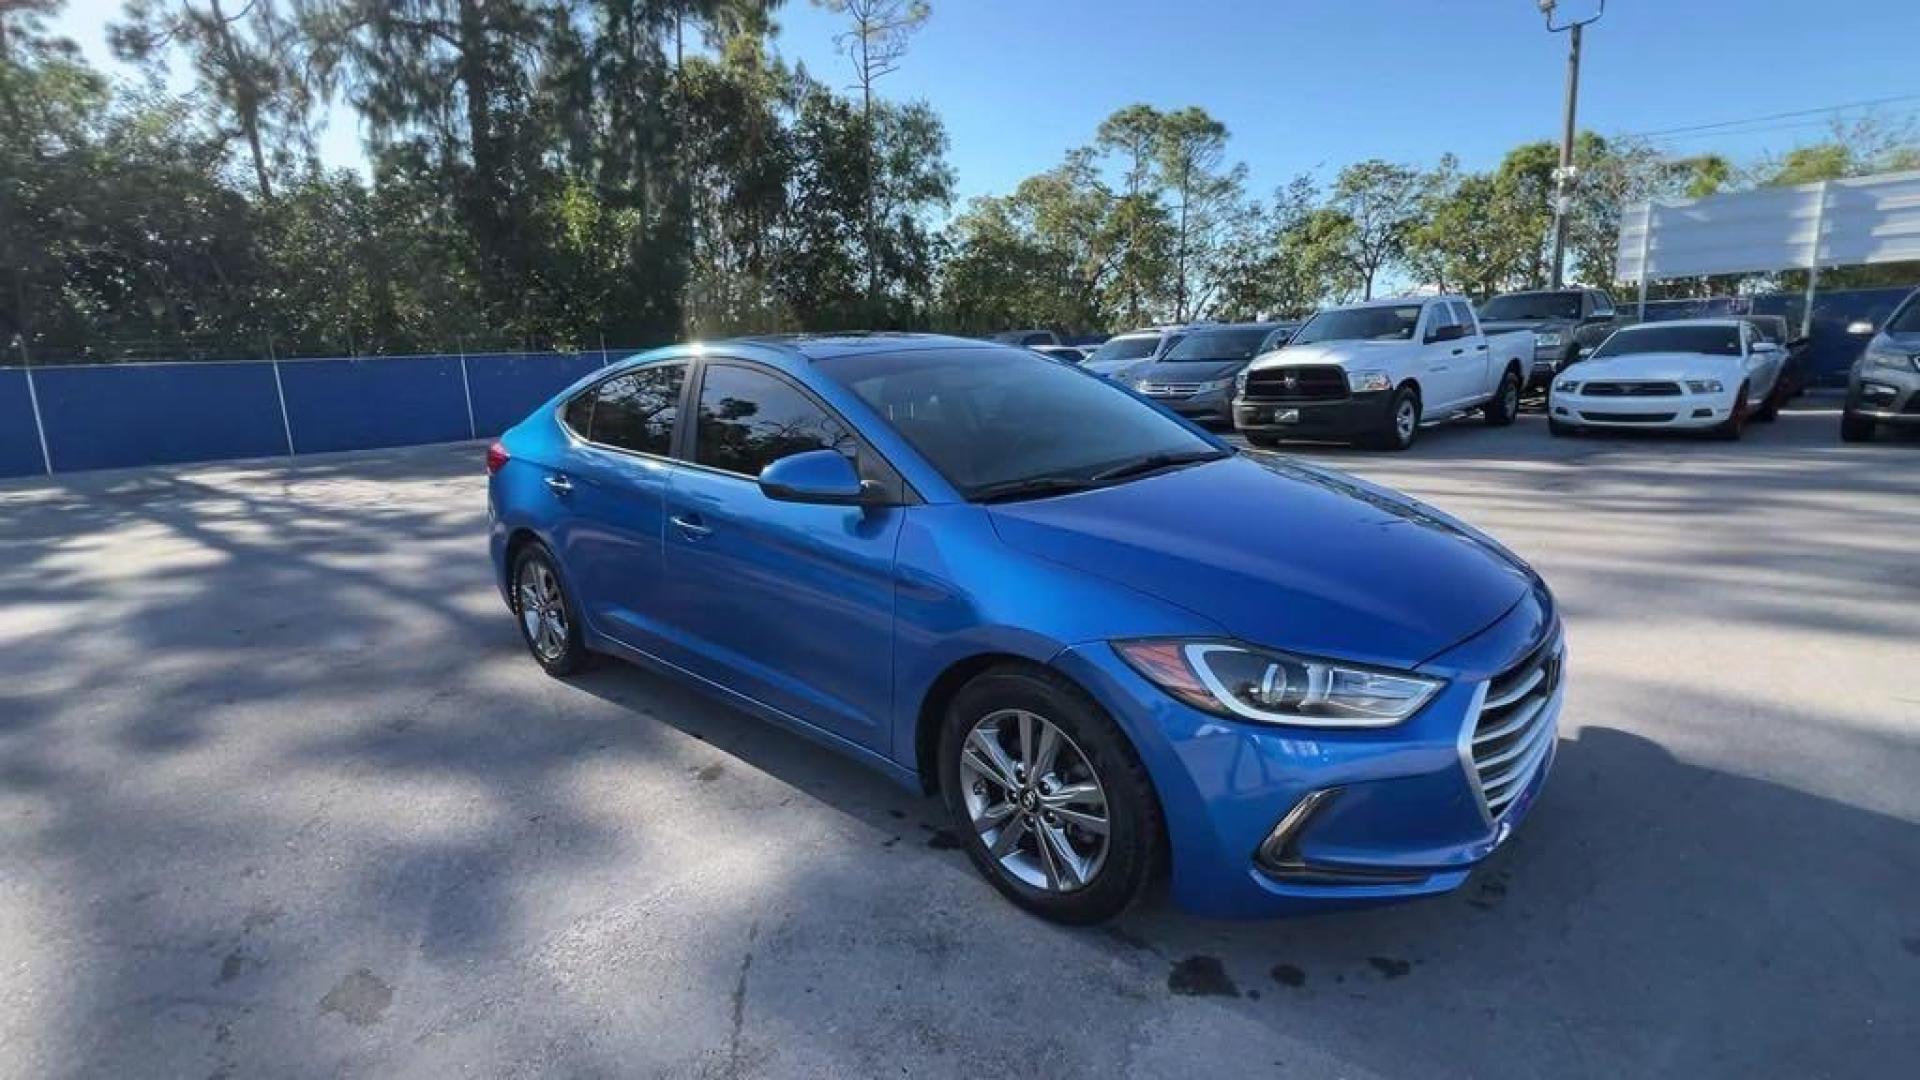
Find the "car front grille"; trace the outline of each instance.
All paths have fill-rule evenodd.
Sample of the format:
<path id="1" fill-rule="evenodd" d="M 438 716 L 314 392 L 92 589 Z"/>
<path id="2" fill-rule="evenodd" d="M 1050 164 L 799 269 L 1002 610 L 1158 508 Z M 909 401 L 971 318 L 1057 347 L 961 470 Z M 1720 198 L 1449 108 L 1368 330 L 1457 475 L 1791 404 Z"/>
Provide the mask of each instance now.
<path id="1" fill-rule="evenodd" d="M 1258 370 L 1249 373 L 1244 394 L 1245 399 L 1257 401 L 1323 401 L 1344 399 L 1349 396 L 1348 382 L 1344 370 L 1331 364 Z"/>
<path id="2" fill-rule="evenodd" d="M 1663 423 L 1673 421 L 1677 414 L 1672 412 L 1660 413 L 1621 413 L 1581 410 L 1580 415 L 1583 419 L 1595 422 L 1612 423 Z"/>
<path id="3" fill-rule="evenodd" d="M 1642 397 L 1677 396 L 1682 393 L 1680 385 L 1674 382 L 1586 382 L 1579 391 L 1583 396 L 1604 397 Z"/>
<path id="4" fill-rule="evenodd" d="M 1476 785 L 1490 817 L 1498 821 L 1548 756 L 1556 736 L 1548 706 L 1559 687 L 1564 650 L 1557 630 L 1520 662 L 1492 679 L 1489 684 L 1471 737 L 1470 756 Z"/>
<path id="5" fill-rule="evenodd" d="M 1151 396 L 1186 396 L 1198 393 L 1201 388 L 1202 383 L 1142 383 L 1139 388 L 1142 393 Z"/>

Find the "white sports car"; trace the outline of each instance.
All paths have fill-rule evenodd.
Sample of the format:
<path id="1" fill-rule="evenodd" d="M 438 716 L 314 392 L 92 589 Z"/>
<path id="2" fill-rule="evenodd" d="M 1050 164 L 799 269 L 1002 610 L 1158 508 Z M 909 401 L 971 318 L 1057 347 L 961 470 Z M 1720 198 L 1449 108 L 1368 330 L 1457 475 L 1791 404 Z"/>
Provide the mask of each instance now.
<path id="1" fill-rule="evenodd" d="M 1747 419 L 1769 421 L 1777 415 L 1784 352 L 1778 345 L 1764 340 L 1750 323 L 1735 319 L 1693 319 L 1640 324 L 1615 331 L 1589 358 L 1565 369 L 1554 382 L 1549 401 L 1549 424 L 1553 435 L 1572 434 L 1586 428 L 1645 428 L 1705 430 L 1720 438 L 1738 439 Z"/>

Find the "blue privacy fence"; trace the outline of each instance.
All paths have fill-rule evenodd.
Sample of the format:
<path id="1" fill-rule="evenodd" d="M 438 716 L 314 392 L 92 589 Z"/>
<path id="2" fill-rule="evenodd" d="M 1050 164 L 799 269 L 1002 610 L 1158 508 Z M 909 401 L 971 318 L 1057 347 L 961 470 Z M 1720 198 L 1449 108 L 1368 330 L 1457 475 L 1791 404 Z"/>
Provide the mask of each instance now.
<path id="1" fill-rule="evenodd" d="M 171 463 L 405 446 L 496 435 L 562 388 L 632 350 L 579 353 L 510 353 L 209 363 L 155 363 L 0 369 L 0 477 Z"/>

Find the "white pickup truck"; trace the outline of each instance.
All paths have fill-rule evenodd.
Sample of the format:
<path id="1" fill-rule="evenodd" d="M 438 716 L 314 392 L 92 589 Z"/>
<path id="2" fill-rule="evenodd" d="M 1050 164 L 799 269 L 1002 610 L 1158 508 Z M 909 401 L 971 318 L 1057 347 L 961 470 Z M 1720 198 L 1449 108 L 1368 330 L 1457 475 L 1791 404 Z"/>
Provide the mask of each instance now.
<path id="1" fill-rule="evenodd" d="M 1382 449 L 1403 450 L 1412 445 L 1422 424 L 1439 423 L 1471 410 L 1480 410 L 1490 425 L 1511 424 L 1534 353 L 1534 335 L 1524 331 L 1491 335 L 1482 333 L 1471 304 L 1462 296 L 1436 296 L 1373 301 L 1322 310 L 1305 323 L 1282 348 L 1255 358 L 1238 379 L 1233 408 L 1235 427 L 1257 446 L 1271 446 L 1287 438 L 1351 441 Z"/>

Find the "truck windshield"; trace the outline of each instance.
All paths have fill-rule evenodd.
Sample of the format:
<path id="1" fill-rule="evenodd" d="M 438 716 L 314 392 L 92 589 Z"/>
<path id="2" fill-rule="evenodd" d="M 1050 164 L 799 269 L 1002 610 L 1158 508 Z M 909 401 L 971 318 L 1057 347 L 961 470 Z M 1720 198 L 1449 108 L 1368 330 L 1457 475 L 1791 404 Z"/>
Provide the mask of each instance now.
<path id="1" fill-rule="evenodd" d="M 1727 356 L 1741 356 L 1740 333 L 1738 327 L 1729 325 L 1693 325 L 1659 326 L 1655 325 L 1625 329 L 1612 334 L 1593 355 L 1593 359 L 1649 353 L 1672 352 Z"/>
<path id="2" fill-rule="evenodd" d="M 1322 342 L 1356 340 L 1376 340 L 1380 341 L 1411 340 L 1418 322 L 1421 308 L 1415 305 L 1383 305 L 1327 311 L 1313 316 L 1288 342 L 1289 346 Z"/>
<path id="3" fill-rule="evenodd" d="M 1268 325 L 1249 326 L 1195 331 L 1161 357 L 1163 362 L 1239 360 L 1249 359 L 1255 355 L 1271 330 Z"/>
<path id="4" fill-rule="evenodd" d="M 1509 294 L 1493 297 L 1478 309 L 1481 321 L 1575 320 L 1579 318 L 1581 294 L 1577 292 L 1535 292 Z"/>

